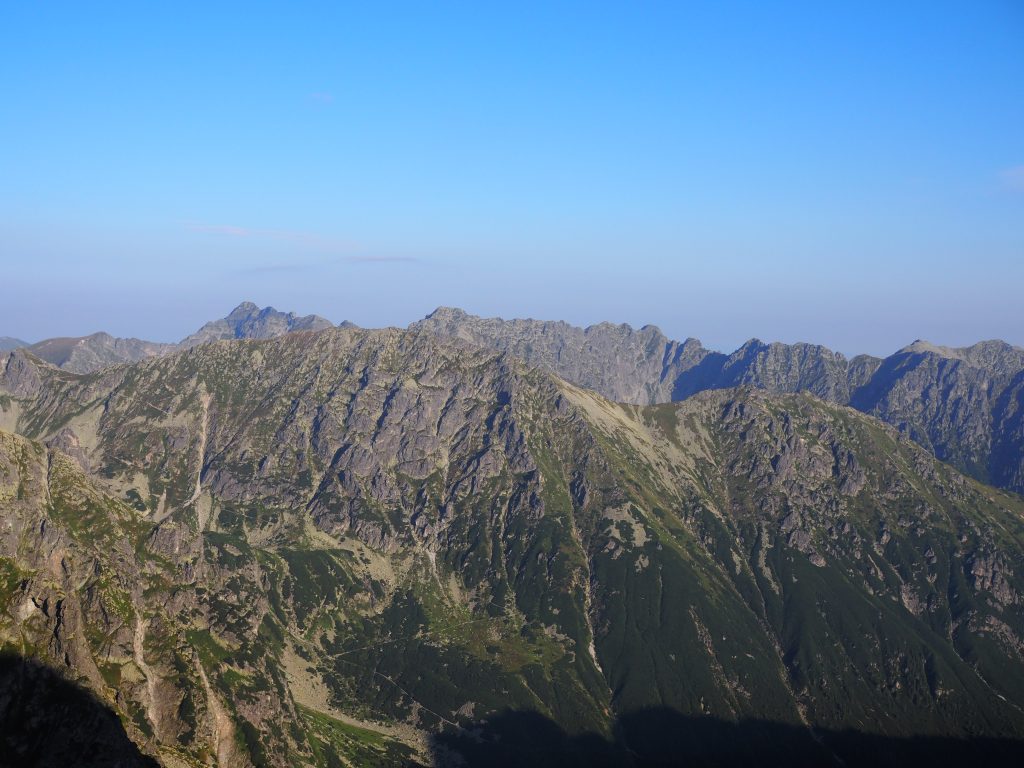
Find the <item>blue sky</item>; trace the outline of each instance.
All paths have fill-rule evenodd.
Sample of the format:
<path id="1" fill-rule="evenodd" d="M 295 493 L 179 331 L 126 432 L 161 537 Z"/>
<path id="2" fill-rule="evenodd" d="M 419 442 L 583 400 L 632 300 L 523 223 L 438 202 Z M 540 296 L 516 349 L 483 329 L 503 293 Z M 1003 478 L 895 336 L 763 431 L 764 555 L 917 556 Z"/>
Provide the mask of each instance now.
<path id="1" fill-rule="evenodd" d="M 244 299 L 371 326 L 408 323 L 444 303 L 480 314 L 656 324 L 673 337 L 697 336 L 710 346 L 731 350 L 748 337 L 822 342 L 845 352 L 888 353 L 918 337 L 953 345 L 997 336 L 1024 345 L 1024 4 L 1017 0 L 802 3 L 298 3 L 4 3 L 0 18 L 0 334 L 33 339 L 98 331 L 174 340 Z"/>

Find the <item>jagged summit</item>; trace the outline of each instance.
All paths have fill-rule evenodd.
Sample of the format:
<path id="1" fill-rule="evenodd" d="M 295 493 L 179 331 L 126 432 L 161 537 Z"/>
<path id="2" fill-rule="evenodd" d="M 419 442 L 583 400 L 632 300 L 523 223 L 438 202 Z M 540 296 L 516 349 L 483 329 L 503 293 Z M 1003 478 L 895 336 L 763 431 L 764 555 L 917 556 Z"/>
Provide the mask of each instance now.
<path id="1" fill-rule="evenodd" d="M 224 318 L 207 323 L 195 333 L 187 337 L 178 345 L 182 348 L 187 348 L 212 341 L 228 339 L 257 338 L 270 338 L 298 330 L 322 330 L 334 326 L 329 320 L 316 315 L 298 316 L 294 312 L 283 313 L 271 307 L 260 308 L 249 300 L 241 303 Z"/>
<path id="2" fill-rule="evenodd" d="M 438 320 L 453 319 L 459 319 L 471 317 L 466 311 L 458 307 L 446 306 L 443 305 L 436 308 L 426 316 L 426 319 Z"/>
<path id="3" fill-rule="evenodd" d="M 942 347 L 920 339 L 884 360 L 866 354 L 850 358 L 817 344 L 766 342 L 754 337 L 730 354 L 708 350 L 694 337 L 681 342 L 667 338 L 656 325 L 633 326 L 603 322 L 583 328 L 561 321 L 477 317 L 457 307 L 440 306 L 408 329 L 497 350 L 617 401 L 641 405 L 675 402 L 709 389 L 750 386 L 778 393 L 808 391 L 826 400 L 852 406 L 895 425 L 927 449 L 980 480 L 1024 493 L 1024 349 L 993 339 L 962 348 Z M 317 315 L 299 316 L 244 301 L 221 320 L 211 321 L 178 345 L 163 345 L 96 334 L 80 339 L 53 339 L 30 346 L 28 350 L 61 368 L 83 372 L 188 348 L 208 341 L 272 337 L 298 330 L 324 330 L 332 323 Z M 347 321 L 340 327 L 357 328 Z"/>

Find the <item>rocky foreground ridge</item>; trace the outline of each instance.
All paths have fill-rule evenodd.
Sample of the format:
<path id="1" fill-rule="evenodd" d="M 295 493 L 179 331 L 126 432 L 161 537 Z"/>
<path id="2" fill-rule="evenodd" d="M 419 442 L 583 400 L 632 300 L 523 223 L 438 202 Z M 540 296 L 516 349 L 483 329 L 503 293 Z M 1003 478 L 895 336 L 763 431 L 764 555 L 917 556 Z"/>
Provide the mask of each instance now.
<path id="1" fill-rule="evenodd" d="M 794 764 L 897 764 L 932 748 L 942 755 L 1017 757 L 1024 726 L 1024 501 L 969 478 L 874 417 L 806 393 L 779 394 L 747 386 L 698 393 L 677 404 L 621 405 L 496 350 L 425 331 L 343 329 L 292 333 L 269 340 L 220 341 L 86 375 L 60 370 L 19 349 L 0 358 L 0 639 L 6 652 L 47 661 L 111 708 L 139 749 L 166 766 L 478 764 L 674 764 L 681 756 L 739 765 L 775 754 Z"/>

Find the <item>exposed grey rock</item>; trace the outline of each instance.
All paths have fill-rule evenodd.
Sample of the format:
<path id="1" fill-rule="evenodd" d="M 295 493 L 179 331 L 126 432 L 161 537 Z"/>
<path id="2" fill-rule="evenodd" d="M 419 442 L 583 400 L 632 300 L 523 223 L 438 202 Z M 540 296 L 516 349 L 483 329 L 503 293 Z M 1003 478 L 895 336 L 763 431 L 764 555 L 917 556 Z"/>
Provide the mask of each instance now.
<path id="1" fill-rule="evenodd" d="M 669 340 L 657 327 L 649 325 L 637 330 L 626 324 L 601 323 L 583 329 L 564 322 L 520 319 L 506 321 L 499 318 L 478 318 L 456 308 L 440 307 L 423 320 L 410 325 L 410 330 L 459 339 L 505 352 L 617 401 L 644 404 L 670 401 L 677 398 L 674 391 L 680 374 L 695 367 L 710 354 L 693 338 L 681 343 Z"/>
<path id="2" fill-rule="evenodd" d="M 298 316 L 290 312 L 286 313 L 278 311 L 272 307 L 261 308 L 251 302 L 243 302 L 224 318 L 207 323 L 196 332 L 181 341 L 178 347 L 187 348 L 200 344 L 219 340 L 253 338 L 260 339 L 276 337 L 296 330 L 322 330 L 334 326 L 331 322 L 317 315 Z"/>
<path id="3" fill-rule="evenodd" d="M 30 358 L 21 350 L 16 350 L 7 355 L 0 370 L 0 388 L 17 397 L 33 397 L 40 391 L 40 378 L 37 368 Z"/>
<path id="4" fill-rule="evenodd" d="M 651 325 L 636 331 L 628 325 L 601 324 L 582 329 L 562 322 L 475 317 L 457 309 L 442 307 L 409 328 L 501 350 L 617 401 L 643 405 L 682 400 L 701 391 L 747 385 L 776 393 L 809 392 L 832 402 L 851 405 L 893 425 L 939 457 L 983 481 L 1024 493 L 1024 350 L 1001 341 L 987 341 L 963 348 L 941 347 L 919 340 L 884 360 L 863 354 L 850 359 L 821 345 L 768 343 L 753 338 L 730 355 L 705 349 L 698 340 L 672 341 Z"/>

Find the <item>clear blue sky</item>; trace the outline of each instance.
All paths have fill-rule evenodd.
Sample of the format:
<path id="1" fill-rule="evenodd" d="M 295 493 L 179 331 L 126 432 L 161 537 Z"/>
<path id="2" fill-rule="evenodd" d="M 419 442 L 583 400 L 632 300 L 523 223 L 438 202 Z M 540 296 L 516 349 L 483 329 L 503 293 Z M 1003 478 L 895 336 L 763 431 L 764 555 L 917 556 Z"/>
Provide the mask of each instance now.
<path id="1" fill-rule="evenodd" d="M 731 349 L 749 337 L 822 342 L 845 352 L 887 353 L 919 337 L 954 345 L 997 336 L 1024 345 L 1024 3 L 1019 0 L 816 2 L 524 3 L 180 3 L 6 2 L 0 9 L 0 334 L 33 339 L 98 331 L 174 340 L 244 299 L 367 325 L 404 324 L 445 303 L 481 314 L 657 324 L 673 337 L 697 336 L 713 347 Z"/>

